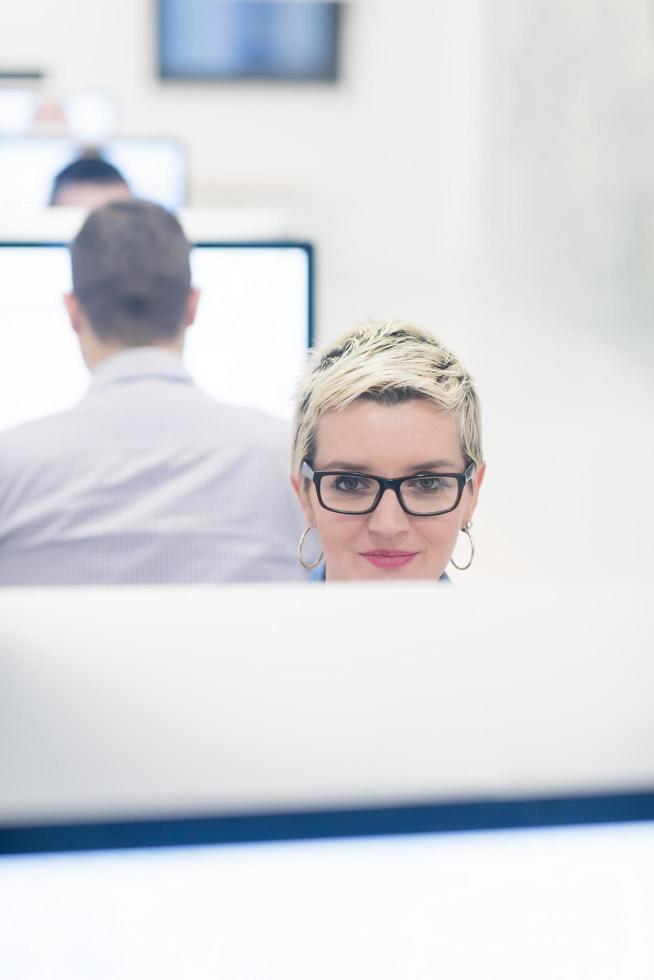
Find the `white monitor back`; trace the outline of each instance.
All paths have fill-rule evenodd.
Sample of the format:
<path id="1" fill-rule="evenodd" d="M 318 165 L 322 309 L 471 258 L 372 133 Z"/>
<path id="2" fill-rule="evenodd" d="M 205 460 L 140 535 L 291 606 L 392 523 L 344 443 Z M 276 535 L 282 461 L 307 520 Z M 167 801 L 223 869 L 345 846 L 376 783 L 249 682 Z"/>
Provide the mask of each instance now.
<path id="1" fill-rule="evenodd" d="M 278 207 L 188 207 L 175 210 L 190 242 L 195 243 L 220 241 L 239 242 L 266 241 L 282 241 L 290 238 L 290 222 L 288 214 Z M 0 241 L 53 243 L 68 242 L 76 235 L 89 212 L 84 209 L 64 206 L 29 210 L 8 206 L 0 210 Z"/>
<path id="2" fill-rule="evenodd" d="M 0 823 L 74 818 L 218 812 L 619 791 L 654 785 L 654 734 L 651 588 L 561 583 L 525 588 L 516 583 L 482 585 L 464 592 L 432 585 L 262 586 L 40 590 L 5 590 L 0 596 Z"/>

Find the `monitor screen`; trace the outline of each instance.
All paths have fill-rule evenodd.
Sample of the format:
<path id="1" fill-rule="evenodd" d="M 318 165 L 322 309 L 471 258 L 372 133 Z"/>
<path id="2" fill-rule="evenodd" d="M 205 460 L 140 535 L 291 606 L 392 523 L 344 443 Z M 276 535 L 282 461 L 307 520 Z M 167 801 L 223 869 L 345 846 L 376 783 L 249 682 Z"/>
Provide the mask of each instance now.
<path id="1" fill-rule="evenodd" d="M 293 980 L 374 977 L 379 980 L 442 976 L 451 980 L 490 977 L 506 980 L 576 980 L 580 978 L 645 980 L 651 975 L 654 892 L 654 817 L 650 794 L 646 821 L 595 824 L 591 807 L 584 812 L 590 824 L 523 827 L 533 804 L 518 801 L 503 810 L 510 827 L 481 827 L 460 807 L 460 826 L 445 832 L 403 833 L 401 810 L 395 828 L 390 810 L 387 834 L 364 836 L 369 814 L 351 814 L 352 836 L 199 845 L 7 856 L 0 860 L 0 958 L 11 980 L 78 980 L 141 977 L 240 980 Z"/>
<path id="2" fill-rule="evenodd" d="M 125 178 L 134 196 L 155 202 L 173 210 L 187 204 L 187 156 L 185 147 L 173 138 L 135 137 L 122 137 L 108 141 L 101 149 L 102 157 L 117 168 Z M 39 208 L 49 204 L 54 178 L 63 168 L 78 158 L 83 149 L 74 141 L 65 137 L 0 137 L 0 207 L 15 208 Z"/>
<path id="3" fill-rule="evenodd" d="M 197 318 L 187 335 L 185 361 L 198 386 L 220 401 L 253 406 L 288 418 L 292 413 L 292 397 L 305 363 L 307 347 L 311 341 L 311 247 L 303 244 L 220 244 L 195 245 L 191 255 L 193 281 L 202 291 Z M 82 398 L 90 379 L 65 312 L 61 295 L 70 288 L 70 259 L 65 245 L 0 244 L 0 279 L 4 285 L 0 301 L 0 328 L 3 346 L 0 361 L 0 430 L 73 406 Z"/>
<path id="4" fill-rule="evenodd" d="M 320 0 L 159 0 L 159 69 L 161 78 L 180 79 L 254 79 L 333 80 L 337 75 L 337 50 L 340 3 Z"/>

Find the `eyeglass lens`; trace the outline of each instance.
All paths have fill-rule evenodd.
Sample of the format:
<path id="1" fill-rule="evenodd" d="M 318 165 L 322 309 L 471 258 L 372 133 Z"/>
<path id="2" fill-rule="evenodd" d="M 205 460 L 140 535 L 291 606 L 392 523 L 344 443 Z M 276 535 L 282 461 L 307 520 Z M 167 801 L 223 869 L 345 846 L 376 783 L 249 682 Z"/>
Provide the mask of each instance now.
<path id="1" fill-rule="evenodd" d="M 376 478 L 353 474 L 328 474 L 321 478 L 321 495 L 325 506 L 347 513 L 353 514 L 365 512 L 372 507 L 380 490 L 380 483 Z M 427 514 L 449 510 L 455 506 L 459 490 L 458 480 L 454 477 L 426 475 L 409 478 L 400 484 L 400 494 L 403 502 L 407 509 L 417 514 Z"/>

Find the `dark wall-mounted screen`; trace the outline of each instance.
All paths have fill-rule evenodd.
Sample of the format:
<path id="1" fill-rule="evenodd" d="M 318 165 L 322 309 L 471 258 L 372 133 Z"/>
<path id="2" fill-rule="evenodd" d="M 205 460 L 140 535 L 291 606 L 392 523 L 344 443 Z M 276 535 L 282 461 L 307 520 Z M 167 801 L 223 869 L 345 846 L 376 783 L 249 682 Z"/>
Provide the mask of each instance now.
<path id="1" fill-rule="evenodd" d="M 309 81 L 334 80 L 337 76 L 337 58 L 340 3 L 317 0 L 158 0 L 159 74 L 163 79 L 218 80 L 284 79 Z"/>

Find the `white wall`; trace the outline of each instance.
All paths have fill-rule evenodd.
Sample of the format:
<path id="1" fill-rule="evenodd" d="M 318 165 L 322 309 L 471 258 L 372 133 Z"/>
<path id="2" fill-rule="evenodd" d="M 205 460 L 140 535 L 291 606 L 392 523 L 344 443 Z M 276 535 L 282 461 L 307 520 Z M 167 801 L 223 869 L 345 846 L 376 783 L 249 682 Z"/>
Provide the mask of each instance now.
<path id="1" fill-rule="evenodd" d="M 154 5 L 150 0 L 97 0 L 83 5 L 76 0 L 32 0 L 6 6 L 0 24 L 0 63 L 42 66 L 52 71 L 51 90 L 56 94 L 84 85 L 107 86 L 121 98 L 125 132 L 175 135 L 186 141 L 191 152 L 192 201 L 197 204 L 279 203 L 289 210 L 294 230 L 315 240 L 320 248 L 320 314 L 323 334 L 343 329 L 356 319 L 371 314 L 394 314 L 429 319 L 434 309 L 434 257 L 450 247 L 439 233 L 439 214 L 448 203 L 443 177 L 459 180 L 449 149 L 438 133 L 453 115 L 448 81 L 453 72 L 450 30 L 456 14 L 431 0 L 355 0 L 347 5 L 344 39 L 343 78 L 337 85 L 204 85 L 159 83 L 155 76 Z"/>
<path id="2" fill-rule="evenodd" d="M 153 8 L 151 0 L 28 0 L 4 6 L 0 19 L 0 64 L 50 68 L 53 89 L 64 92 L 80 85 L 108 86 L 122 98 L 125 132 L 178 135 L 190 145 L 194 203 L 276 205 L 288 209 L 294 231 L 318 244 L 318 334 L 323 340 L 365 316 L 402 316 L 432 326 L 466 361 L 479 383 L 485 411 L 488 477 L 477 519 L 478 568 L 488 572 L 604 577 L 651 573 L 650 551 L 654 542 L 649 486 L 654 466 L 649 430 L 652 413 L 652 343 L 654 219 L 654 34 L 648 0 L 627 0 L 610 5 L 594 0 L 353 0 L 348 4 L 342 81 L 337 86 L 205 86 L 159 83 L 155 76 Z"/>

